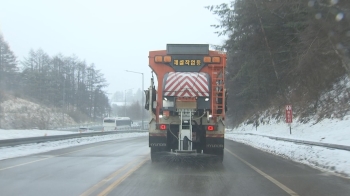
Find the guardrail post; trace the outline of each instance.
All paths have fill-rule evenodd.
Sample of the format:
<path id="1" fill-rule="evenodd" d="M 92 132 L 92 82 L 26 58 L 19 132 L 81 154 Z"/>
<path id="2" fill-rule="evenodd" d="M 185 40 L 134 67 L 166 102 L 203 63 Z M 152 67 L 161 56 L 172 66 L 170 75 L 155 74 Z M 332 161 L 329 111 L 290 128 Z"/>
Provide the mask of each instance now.
<path id="1" fill-rule="evenodd" d="M 289 124 L 290 130 L 290 136 L 292 133 L 291 128 L 291 124 Z"/>

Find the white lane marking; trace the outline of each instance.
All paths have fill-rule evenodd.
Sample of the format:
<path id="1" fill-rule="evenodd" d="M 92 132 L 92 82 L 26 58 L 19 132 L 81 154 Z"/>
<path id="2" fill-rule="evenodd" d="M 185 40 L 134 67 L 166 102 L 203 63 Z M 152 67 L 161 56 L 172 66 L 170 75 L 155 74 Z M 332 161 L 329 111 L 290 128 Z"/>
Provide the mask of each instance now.
<path id="1" fill-rule="evenodd" d="M 255 171 L 260 174 L 267 179 L 289 194 L 289 195 L 294 196 L 299 196 L 299 195 L 290 189 L 286 186 L 275 179 L 267 174 L 260 170 L 243 159 L 241 158 L 237 155 L 226 148 L 225 149 L 225 150 L 241 161 L 247 165 Z"/>

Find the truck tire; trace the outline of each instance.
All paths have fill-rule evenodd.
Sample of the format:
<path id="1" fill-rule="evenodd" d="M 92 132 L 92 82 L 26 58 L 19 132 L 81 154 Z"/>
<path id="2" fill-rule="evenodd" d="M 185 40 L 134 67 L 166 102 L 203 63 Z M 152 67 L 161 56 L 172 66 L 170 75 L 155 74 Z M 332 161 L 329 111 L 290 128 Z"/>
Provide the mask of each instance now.
<path id="1" fill-rule="evenodd" d="M 211 162 L 220 163 L 222 163 L 224 158 L 224 149 L 208 149 L 204 150 L 204 153 L 207 154 L 215 155 L 215 158 L 212 159 Z"/>
<path id="2" fill-rule="evenodd" d="M 159 162 L 160 158 L 160 156 L 158 152 L 160 152 L 160 149 L 159 148 L 151 147 L 151 154 L 150 152 L 151 156 L 151 161 L 154 162 Z"/>
<path id="3" fill-rule="evenodd" d="M 217 161 L 218 163 L 222 163 L 224 158 L 224 149 L 218 149 L 214 151 L 214 154 L 217 155 L 217 159 L 218 157 Z"/>

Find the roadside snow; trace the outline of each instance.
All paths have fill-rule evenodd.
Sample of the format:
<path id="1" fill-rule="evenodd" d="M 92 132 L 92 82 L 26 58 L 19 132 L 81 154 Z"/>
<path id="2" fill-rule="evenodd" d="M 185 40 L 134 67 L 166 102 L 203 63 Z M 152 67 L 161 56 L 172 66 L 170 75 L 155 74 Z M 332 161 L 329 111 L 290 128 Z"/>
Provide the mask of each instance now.
<path id="1" fill-rule="evenodd" d="M 19 138 L 37 137 L 42 136 L 64 135 L 67 134 L 75 134 L 79 132 L 64 131 L 48 130 L 35 130 L 37 129 L 29 130 L 15 130 L 17 129 L 12 130 L 8 130 L 0 129 L 0 140 L 12 139 Z"/>
<path id="2" fill-rule="evenodd" d="M 279 123 L 271 121 L 265 124 L 261 124 L 256 128 L 252 125 L 242 125 L 237 128 L 230 130 L 226 130 L 225 138 L 249 145 L 267 152 L 287 158 L 297 162 L 306 164 L 316 168 L 341 174 L 344 176 L 350 176 L 350 151 L 339 150 L 307 145 L 297 144 L 290 142 L 279 141 L 262 136 L 271 136 L 302 140 L 335 144 L 350 146 L 350 116 L 346 116 L 343 120 L 333 119 L 326 119 L 316 124 L 313 121 L 305 124 L 299 123 L 292 123 L 292 134 L 289 133 L 289 128 L 286 123 Z M 245 133 L 258 134 L 256 135 L 246 135 Z"/>
<path id="3" fill-rule="evenodd" d="M 32 128 L 36 127 L 40 128 L 45 129 L 62 126 L 64 124 L 68 125 L 71 124 L 75 124 L 75 122 L 69 115 L 65 113 L 65 114 L 61 113 L 60 109 L 47 107 L 24 99 L 18 98 L 12 98 L 0 103 L 0 106 L 2 109 L 3 116 L 0 119 L 1 127 L 3 128 L 10 129 L 15 128 L 19 129 L 24 128 Z"/>
<path id="4" fill-rule="evenodd" d="M 146 133 L 123 133 L 108 135 L 97 136 L 78 138 L 71 139 L 58 141 L 41 143 L 37 144 L 30 144 L 22 145 L 11 147 L 4 147 L 0 148 L 0 160 L 29 155 L 31 154 L 35 154 L 49 151 L 59 149 L 93 143 L 104 141 L 114 140 L 126 138 L 138 137 L 143 136 L 147 136 L 149 132 L 144 132 Z"/>
<path id="5" fill-rule="evenodd" d="M 325 119 L 317 123 L 313 121 L 303 124 L 304 123 L 293 122 L 291 126 L 292 128 L 292 134 L 290 134 L 290 130 L 288 125 L 283 122 L 279 122 L 272 120 L 269 121 L 269 123 L 261 124 L 256 128 L 255 126 L 251 125 L 242 125 L 234 129 L 230 130 L 227 129 L 227 133 L 251 133 L 260 135 L 271 136 L 302 140 L 309 141 L 326 143 L 342 145 L 350 145 L 350 115 L 346 115 L 343 120 L 335 119 Z"/>

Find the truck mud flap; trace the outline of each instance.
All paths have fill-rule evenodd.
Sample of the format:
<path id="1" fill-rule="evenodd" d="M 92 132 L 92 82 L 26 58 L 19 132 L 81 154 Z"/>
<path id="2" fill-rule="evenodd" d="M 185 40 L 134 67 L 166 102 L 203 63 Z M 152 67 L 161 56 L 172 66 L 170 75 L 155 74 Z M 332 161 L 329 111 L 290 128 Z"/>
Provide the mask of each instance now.
<path id="1" fill-rule="evenodd" d="M 207 135 L 206 139 L 206 143 L 205 147 L 208 149 L 223 149 L 224 147 L 224 138 L 222 134 L 222 136 L 212 137 L 211 137 Z"/>
<path id="2" fill-rule="evenodd" d="M 167 141 L 166 132 L 165 134 L 161 133 L 157 134 L 159 133 L 150 133 L 149 136 L 149 147 L 166 147 L 167 145 Z"/>

